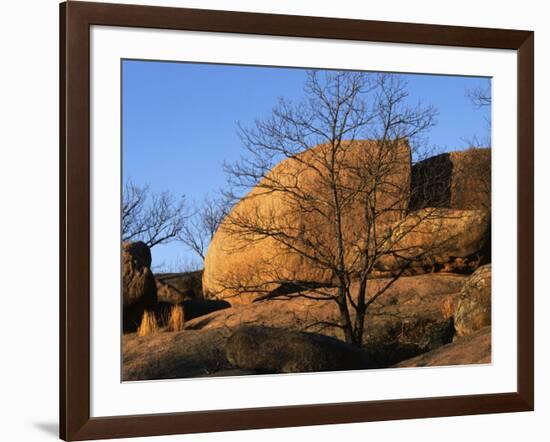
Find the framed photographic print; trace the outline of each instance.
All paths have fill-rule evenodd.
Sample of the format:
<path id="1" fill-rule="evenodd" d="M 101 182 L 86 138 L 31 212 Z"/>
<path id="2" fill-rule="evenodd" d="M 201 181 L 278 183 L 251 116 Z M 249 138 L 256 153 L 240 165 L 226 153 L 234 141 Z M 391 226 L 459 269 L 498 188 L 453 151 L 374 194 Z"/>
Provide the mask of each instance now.
<path id="1" fill-rule="evenodd" d="M 61 116 L 60 435 L 65 441 L 534 410 L 533 363 L 533 32 L 69 1 L 60 5 Z"/>

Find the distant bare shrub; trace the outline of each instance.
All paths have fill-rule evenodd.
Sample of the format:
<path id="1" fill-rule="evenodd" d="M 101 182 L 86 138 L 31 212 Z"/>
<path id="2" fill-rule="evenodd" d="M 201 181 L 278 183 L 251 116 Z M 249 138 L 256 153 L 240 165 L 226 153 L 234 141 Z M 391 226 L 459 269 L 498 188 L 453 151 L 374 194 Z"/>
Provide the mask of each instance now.
<path id="1" fill-rule="evenodd" d="M 152 192 L 147 185 L 141 187 L 128 180 L 123 188 L 122 213 L 122 242 L 134 241 L 142 241 L 151 248 L 159 244 L 165 244 L 176 240 L 191 215 L 186 204 L 185 196 L 175 198 L 170 192 Z"/>
<path id="2" fill-rule="evenodd" d="M 141 323 L 137 332 L 138 336 L 142 337 L 152 335 L 158 333 L 159 328 L 156 317 L 154 312 L 145 311 L 142 318 Z"/>
<path id="3" fill-rule="evenodd" d="M 170 316 L 168 322 L 168 331 L 182 331 L 184 324 L 184 311 L 182 306 L 179 304 L 173 306 L 170 312 Z"/>
<path id="4" fill-rule="evenodd" d="M 232 204 L 230 198 L 223 196 L 216 199 L 210 199 L 207 195 L 201 204 L 197 207 L 192 215 L 183 223 L 181 231 L 178 234 L 178 239 L 189 249 L 193 251 L 203 261 L 205 260 L 206 252 L 209 244 L 220 225 L 222 221 L 230 211 Z M 200 269 L 203 266 L 195 264 L 194 268 L 189 268 L 185 271 L 191 271 Z"/>

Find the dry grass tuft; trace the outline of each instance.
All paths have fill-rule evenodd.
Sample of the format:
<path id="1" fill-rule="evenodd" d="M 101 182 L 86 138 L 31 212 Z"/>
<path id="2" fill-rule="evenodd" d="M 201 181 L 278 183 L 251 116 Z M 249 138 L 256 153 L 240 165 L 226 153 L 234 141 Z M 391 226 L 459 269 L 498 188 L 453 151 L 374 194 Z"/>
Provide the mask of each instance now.
<path id="1" fill-rule="evenodd" d="M 184 311 L 182 305 L 178 304 L 173 306 L 170 312 L 170 316 L 168 322 L 168 331 L 182 331 L 184 324 Z"/>
<path id="2" fill-rule="evenodd" d="M 142 337 L 152 335 L 158 333 L 159 327 L 154 312 L 145 311 L 143 315 L 141 323 L 139 328 L 137 332 L 138 336 Z"/>

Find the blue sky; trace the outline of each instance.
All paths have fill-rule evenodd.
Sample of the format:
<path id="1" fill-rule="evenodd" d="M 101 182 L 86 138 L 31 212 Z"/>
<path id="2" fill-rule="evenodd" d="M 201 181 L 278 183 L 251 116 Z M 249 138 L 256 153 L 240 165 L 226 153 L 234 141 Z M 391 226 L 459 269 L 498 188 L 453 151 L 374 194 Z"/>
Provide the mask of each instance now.
<path id="1" fill-rule="evenodd" d="M 170 62 L 124 60 L 122 77 L 123 99 L 122 129 L 123 133 L 123 180 L 130 179 L 137 185 L 148 184 L 152 191 L 169 191 L 176 195 L 186 195 L 188 201 L 199 203 L 205 194 L 213 195 L 226 181 L 221 167 L 224 161 L 236 160 L 242 152 L 241 142 L 236 132 L 236 123 L 251 124 L 255 119 L 268 116 L 278 97 L 299 100 L 303 95 L 303 85 L 306 73 L 304 69 L 275 68 Z M 439 112 L 436 126 L 428 132 L 429 143 L 443 150 L 458 150 L 466 147 L 464 139 L 474 136 L 486 137 L 488 133 L 487 120 L 490 115 L 490 108 L 476 109 L 465 95 L 465 90 L 487 86 L 490 80 L 485 78 L 405 74 L 412 103 L 419 101 L 436 106 Z M 155 246 L 152 250 L 154 268 L 162 265 L 171 271 L 196 259 L 180 242 Z"/>

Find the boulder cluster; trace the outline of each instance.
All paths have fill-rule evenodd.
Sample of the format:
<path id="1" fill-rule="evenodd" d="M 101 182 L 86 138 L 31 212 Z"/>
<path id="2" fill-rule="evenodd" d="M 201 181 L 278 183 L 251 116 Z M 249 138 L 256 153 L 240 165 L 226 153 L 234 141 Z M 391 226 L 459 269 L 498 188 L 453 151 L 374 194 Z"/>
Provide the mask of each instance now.
<path id="1" fill-rule="evenodd" d="M 151 315 L 161 327 L 169 325 L 170 317 L 176 305 L 183 310 L 184 322 L 223 308 L 227 308 L 231 305 L 225 300 L 211 300 L 203 299 L 201 285 L 202 271 L 198 271 L 182 273 L 153 274 L 151 267 L 152 260 L 149 247 L 141 241 L 122 243 L 122 282 L 123 316 L 122 327 L 125 334 L 137 331 L 145 314 Z"/>
<path id="2" fill-rule="evenodd" d="M 400 251 L 394 255 L 388 253 L 377 262 L 373 274 L 382 277 L 397 273 L 408 262 L 407 275 L 442 271 L 446 272 L 469 273 L 490 260 L 491 197 L 490 148 L 480 148 L 457 152 L 446 153 L 412 164 L 410 146 L 404 141 L 395 147 L 386 185 L 391 187 L 380 189 L 376 204 L 380 211 L 389 208 L 384 214 L 379 230 L 388 224 L 395 237 L 394 249 Z M 328 150 L 326 145 L 320 145 L 283 161 L 271 170 L 258 186 L 238 202 L 222 223 L 212 239 L 206 257 L 202 284 L 204 293 L 209 296 L 228 300 L 231 304 L 252 302 L 267 293 L 282 289 L 280 281 L 306 281 L 310 284 L 332 285 L 332 271 L 291 251 L 272 235 L 253 234 L 246 228 L 247 222 L 266 225 L 266 229 L 276 231 L 279 237 L 291 238 L 305 228 L 312 236 L 326 239 L 316 242 L 329 246 L 335 242 L 328 236 L 333 235 L 332 226 L 322 221 L 314 210 L 304 210 L 304 194 L 314 201 L 326 201 L 327 187 L 319 184 L 316 162 L 321 161 Z M 363 214 L 358 201 L 350 204 L 342 214 L 343 243 L 352 245 L 366 236 Z M 346 161 L 350 168 L 360 166 L 362 161 L 378 149 L 377 142 L 355 141 L 354 147 L 348 151 Z M 262 186 L 262 182 L 275 183 L 286 190 L 278 191 Z M 300 188 L 300 199 L 288 196 L 288 188 Z M 353 185 L 352 179 L 343 174 L 341 186 Z M 350 263 L 358 261 L 352 254 L 345 257 Z M 420 255 L 423 259 L 410 259 Z"/>
<path id="3" fill-rule="evenodd" d="M 491 359 L 491 154 L 488 148 L 446 153 L 412 164 L 410 147 L 404 142 L 396 146 L 387 185 L 399 189 L 399 197 L 383 191 L 379 196 L 380 207 L 391 208 L 381 221 L 381 226 L 390 226 L 399 253 L 387 254 L 376 261 L 367 288 L 372 294 L 398 273 L 402 276 L 370 306 L 361 348 L 345 344 L 342 328 L 330 326 L 339 322 L 338 306 L 333 301 L 313 299 L 310 295 L 321 290 L 329 297 L 337 292 L 330 272 L 297 255 L 281 249 L 275 239 L 239 231 L 239 224 L 230 221 L 259 217 L 269 223 L 277 223 L 282 236 L 310 226 L 321 239 L 332 232 L 311 211 L 297 217 L 293 201 L 280 192 L 267 192 L 260 185 L 237 203 L 214 235 L 206 255 L 204 271 L 153 275 L 151 268 L 151 252 L 143 242 L 122 244 L 123 340 L 123 379 L 132 380 L 263 373 L 284 373 L 374 368 L 490 363 Z M 314 200 L 322 198 L 318 177 L 300 164 L 316 161 L 325 154 L 321 145 L 278 164 L 265 178 L 281 183 L 291 180 Z M 364 236 L 361 212 L 351 203 L 342 216 L 344 241 L 350 243 Z M 142 338 L 136 332 L 145 313 L 153 314 L 164 332 Z M 376 153 L 376 145 L 369 140 L 348 151 L 348 163 L 358 165 L 364 156 Z M 183 325 L 175 329 L 168 324 L 175 305 L 183 312 Z M 307 281 L 307 285 L 280 284 L 284 281 Z M 354 184 L 344 175 L 344 184 Z M 352 280 L 351 289 L 359 283 Z M 402 230 L 410 233 L 401 237 Z M 346 256 L 352 263 L 354 256 Z"/>

